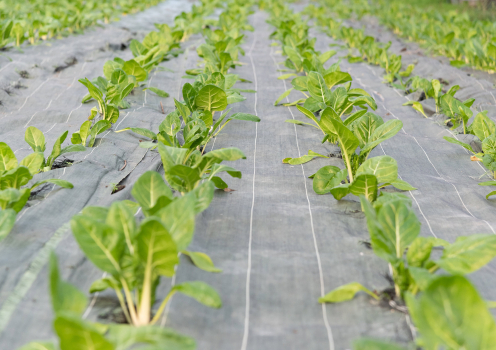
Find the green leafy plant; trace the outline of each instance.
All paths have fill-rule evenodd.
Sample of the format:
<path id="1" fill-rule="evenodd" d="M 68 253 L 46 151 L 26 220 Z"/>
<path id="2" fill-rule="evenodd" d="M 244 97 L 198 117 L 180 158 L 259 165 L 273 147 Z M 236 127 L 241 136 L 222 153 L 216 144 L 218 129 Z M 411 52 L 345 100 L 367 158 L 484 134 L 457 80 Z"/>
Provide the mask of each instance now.
<path id="1" fill-rule="evenodd" d="M 182 91 L 184 102 L 175 101 L 176 110 L 168 114 L 164 120 L 159 126 L 159 132 L 155 133 L 150 130 L 142 128 L 127 128 L 116 131 L 119 132 L 129 130 L 168 146 L 185 148 L 191 151 L 202 146 L 202 152 L 212 138 L 216 137 L 231 120 L 239 120 L 259 122 L 260 118 L 254 115 L 245 113 L 235 113 L 229 116 L 230 108 L 215 121 L 214 117 L 216 112 L 225 110 L 229 104 L 239 102 L 245 99 L 237 90 L 232 88 L 239 76 L 232 74 L 223 75 L 220 71 L 211 75 L 199 74 L 196 78 L 194 84 L 186 83 L 183 87 Z M 157 144 L 143 143 L 140 146 L 156 148 Z M 179 139 L 180 131 L 184 140 Z M 184 123 L 182 128 L 181 117 Z"/>
<path id="2" fill-rule="evenodd" d="M 445 140 L 451 143 L 459 145 L 472 153 L 471 160 L 482 162 L 489 171 L 492 177 L 496 178 L 496 125 L 487 115 L 487 110 L 479 113 L 475 116 L 474 120 L 469 129 L 481 142 L 482 152 L 475 152 L 471 145 L 451 137 L 444 137 Z M 481 183 L 481 185 L 492 185 L 490 181 L 485 183 Z"/>
<path id="3" fill-rule="evenodd" d="M 173 294 L 182 293 L 208 306 L 217 308 L 221 306 L 220 298 L 213 288 L 202 282 L 187 282 L 174 286 L 165 297 L 156 313 L 152 316 L 152 307 L 156 298 L 155 289 L 162 277 L 173 277 L 175 266 L 179 263 L 178 254 L 186 248 L 194 235 L 194 218 L 198 207 L 204 209 L 205 200 L 207 207 L 211 197 L 208 191 L 199 191 L 174 200 L 166 195 L 160 196 L 159 209 L 156 202 L 153 207 L 158 210 L 137 225 L 133 210 L 136 205 L 125 202 L 114 202 L 110 208 L 96 207 L 86 207 L 82 212 L 71 219 L 71 229 L 79 245 L 88 258 L 100 269 L 107 272 L 109 276 L 94 282 L 90 289 L 92 293 L 110 288 L 115 290 L 128 323 L 138 326 L 152 325 L 156 323 Z M 155 187 L 146 181 L 146 176 L 134 191 L 134 195 L 144 204 L 144 198 L 153 198 L 154 193 L 149 192 Z M 198 193 L 208 196 L 198 200 L 202 204 L 197 204 Z M 165 184 L 158 191 L 167 191 Z M 150 214 L 150 208 L 146 209 Z"/>
<path id="4" fill-rule="evenodd" d="M 29 199 L 32 191 L 37 187 L 45 183 L 51 183 L 66 188 L 72 188 L 73 186 L 70 182 L 59 179 L 48 179 L 39 181 L 27 186 L 35 174 L 39 173 L 42 168 L 45 161 L 42 151 L 37 151 L 27 156 L 19 163 L 12 149 L 5 142 L 0 142 L 0 240 L 6 237 L 12 229 L 15 223 L 17 213 L 21 211 Z"/>
<path id="5" fill-rule="evenodd" d="M 85 151 L 85 147 L 81 145 L 70 145 L 62 148 L 63 143 L 67 137 L 68 131 L 64 132 L 55 142 L 51 153 L 45 160 L 44 154 L 46 147 L 45 137 L 41 131 L 35 127 L 30 127 L 26 128 L 25 136 L 25 140 L 32 149 L 35 155 L 33 155 L 29 158 L 29 166 L 33 169 L 42 160 L 39 170 L 42 171 L 50 171 L 52 168 L 57 158 L 62 155 L 67 153 Z M 27 158 L 25 162 L 28 162 Z"/>
<path id="6" fill-rule="evenodd" d="M 191 191 L 198 187 L 202 180 L 208 180 L 213 182 L 217 188 L 224 189 L 229 186 L 217 175 L 222 172 L 227 172 L 231 177 L 241 178 L 241 172 L 231 167 L 221 164 L 224 161 L 233 161 L 246 158 L 242 152 L 236 148 L 225 148 L 211 151 L 203 155 L 197 149 L 192 152 L 187 149 L 170 147 L 159 144 L 158 149 L 161 156 L 166 179 L 169 185 L 174 189 L 182 193 L 186 193 Z"/>
<path id="7" fill-rule="evenodd" d="M 464 276 L 441 276 L 435 278 L 417 299 L 409 293 L 406 299 L 409 311 L 419 335 L 415 341 L 418 348 L 427 349 L 446 349 L 491 350 L 496 342 L 496 324 L 493 317 L 488 309 L 487 304 L 482 298 L 474 286 Z M 361 339 L 354 342 L 353 350 L 404 350 L 405 347 L 388 342 L 372 339 Z"/>
<path id="8" fill-rule="evenodd" d="M 429 286 L 437 277 L 436 272 L 441 269 L 450 274 L 457 275 L 465 275 L 476 271 L 491 261 L 496 255 L 496 236 L 485 234 L 458 237 L 454 243 L 449 243 L 441 239 L 420 237 L 420 224 L 411 205 L 411 201 L 405 196 L 398 194 L 382 194 L 373 205 L 363 196 L 360 196 L 361 204 L 366 216 L 372 249 L 377 256 L 390 264 L 395 294 L 401 301 L 407 293 L 415 295 L 420 291 L 427 290 Z M 322 302 L 340 302 L 352 299 L 358 291 L 364 290 L 371 294 L 369 290 L 355 282 L 335 289 L 318 300 Z M 433 249 L 436 245 L 443 247 L 443 255 L 437 259 L 431 256 Z"/>
<path id="9" fill-rule="evenodd" d="M 192 350 L 196 348 L 195 340 L 179 334 L 168 328 L 145 325 L 136 328 L 131 325 L 102 324 L 84 320 L 82 316 L 88 302 L 87 297 L 73 285 L 61 279 L 56 256 L 52 253 L 50 260 L 50 271 L 49 280 L 52 305 L 55 315 L 53 327 L 58 339 L 58 347 L 52 342 L 30 342 L 18 350 L 53 350 L 57 349 L 64 350 L 108 350 L 129 349 L 172 348 L 180 350 Z M 182 288 L 185 294 L 191 293 L 190 285 L 186 283 Z"/>
<path id="10" fill-rule="evenodd" d="M 123 100 L 132 90 L 136 83 L 136 79 L 133 75 L 129 75 L 124 72 L 124 70 L 117 68 L 111 73 L 111 79 L 107 81 L 104 77 L 98 77 L 93 83 L 86 78 L 78 81 L 87 87 L 89 94 L 83 98 L 83 102 L 86 102 L 93 98 L 98 102 L 99 112 L 103 120 L 109 121 L 111 123 L 115 123 L 119 116 L 119 111 L 118 106 L 127 107 Z"/>

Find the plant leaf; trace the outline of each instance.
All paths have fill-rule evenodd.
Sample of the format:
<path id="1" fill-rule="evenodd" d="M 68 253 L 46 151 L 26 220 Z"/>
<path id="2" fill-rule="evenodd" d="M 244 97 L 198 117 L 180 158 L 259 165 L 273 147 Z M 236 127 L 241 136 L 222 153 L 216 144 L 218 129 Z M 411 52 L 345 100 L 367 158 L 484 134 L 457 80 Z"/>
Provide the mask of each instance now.
<path id="1" fill-rule="evenodd" d="M 221 111 L 227 108 L 227 96 L 225 92 L 220 88 L 214 85 L 206 85 L 199 91 L 197 97 L 196 95 L 195 103 L 197 107 L 202 109 L 211 111 L 212 112 L 217 111 Z"/>
<path id="2" fill-rule="evenodd" d="M 221 299 L 217 292 L 212 287 L 205 283 L 196 281 L 197 282 L 185 282 L 175 286 L 172 289 L 173 291 L 181 293 L 190 297 L 196 300 L 200 303 L 207 306 L 214 308 L 220 308 L 222 305 Z"/>
<path id="3" fill-rule="evenodd" d="M 193 263 L 199 268 L 205 271 L 217 273 L 223 271 L 220 269 L 216 268 L 211 259 L 207 254 L 201 252 L 183 251 L 182 253 L 190 257 Z"/>
<path id="4" fill-rule="evenodd" d="M 83 293 L 71 284 L 61 280 L 56 254 L 52 253 L 50 257 L 50 290 L 53 309 L 56 314 L 60 312 L 70 312 L 81 316 L 87 306 L 87 299 L 84 293 Z"/>
<path id="5" fill-rule="evenodd" d="M 406 301 L 415 325 L 422 336 L 423 346 L 427 349 L 436 349 L 441 348 L 458 349 L 489 350 L 493 348 L 496 343 L 496 324 L 485 303 L 476 290 L 466 278 L 461 276 L 441 276 L 432 282 L 416 301 L 413 297 L 408 297 Z"/>
<path id="6" fill-rule="evenodd" d="M 326 294 L 326 295 L 318 299 L 321 304 L 326 302 L 333 303 L 337 303 L 347 301 L 353 299 L 358 292 L 363 291 L 370 295 L 376 299 L 379 297 L 361 284 L 357 282 L 353 282 L 339 287 Z"/>
<path id="7" fill-rule="evenodd" d="M 454 243 L 444 248 L 443 256 L 436 263 L 447 271 L 453 274 L 468 274 L 473 272 L 485 265 L 496 256 L 496 235 L 491 235 L 477 234 L 459 239 Z"/>

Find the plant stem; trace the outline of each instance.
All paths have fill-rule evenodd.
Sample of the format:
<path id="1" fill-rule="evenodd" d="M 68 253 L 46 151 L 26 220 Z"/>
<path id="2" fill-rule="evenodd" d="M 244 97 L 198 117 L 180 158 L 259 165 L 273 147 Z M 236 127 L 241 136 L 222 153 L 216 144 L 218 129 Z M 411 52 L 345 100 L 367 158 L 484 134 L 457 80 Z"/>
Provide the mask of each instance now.
<path id="1" fill-rule="evenodd" d="M 120 290 L 118 289 L 114 289 L 116 293 L 120 304 L 125 316 L 126 320 L 129 324 L 133 324 L 133 323 L 129 314 L 128 307 L 127 307 L 123 296 Z"/>
<path id="2" fill-rule="evenodd" d="M 138 325 L 148 325 L 150 321 L 151 309 L 151 285 L 152 283 L 151 278 L 152 270 L 151 265 L 151 261 L 149 261 L 145 270 L 145 274 L 141 296 L 139 301 L 138 314 Z M 151 260 L 150 256 L 148 260 Z"/>
<path id="3" fill-rule="evenodd" d="M 168 302 L 171 298 L 176 292 L 175 290 L 171 290 L 166 297 L 162 302 L 157 312 L 150 323 L 152 325 L 154 325 L 158 320 Z"/>
<path id="4" fill-rule="evenodd" d="M 123 287 L 125 294 L 132 322 L 133 326 L 138 324 L 137 314 L 136 316 L 136 310 L 133 301 L 132 296 L 127 285 L 127 283 L 122 277 L 121 279 L 121 283 Z"/>

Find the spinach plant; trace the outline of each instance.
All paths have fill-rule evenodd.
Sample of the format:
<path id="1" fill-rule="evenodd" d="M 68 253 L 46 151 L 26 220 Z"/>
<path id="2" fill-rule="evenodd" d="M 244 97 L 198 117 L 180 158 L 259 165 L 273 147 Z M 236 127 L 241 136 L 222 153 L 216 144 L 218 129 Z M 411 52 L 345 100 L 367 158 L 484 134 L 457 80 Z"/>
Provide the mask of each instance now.
<path id="1" fill-rule="evenodd" d="M 476 152 L 471 145 L 451 137 L 444 137 L 445 140 L 451 143 L 459 145 L 472 153 L 471 160 L 482 162 L 489 171 L 492 177 L 496 178 L 496 125 L 487 115 L 487 111 L 483 111 L 476 115 L 473 122 L 470 126 L 470 132 L 474 134 L 481 142 L 482 152 Z M 484 182 L 480 185 L 492 185 L 492 182 Z M 493 194 L 492 192 L 488 197 Z"/>
<path id="2" fill-rule="evenodd" d="M 37 187 L 45 183 L 51 183 L 66 188 L 72 188 L 73 186 L 70 182 L 59 179 L 48 179 L 35 182 L 30 185 L 27 184 L 32 180 L 34 175 L 40 172 L 45 162 L 45 160 L 42 152 L 34 152 L 27 156 L 19 163 L 13 151 L 6 143 L 0 141 L 0 240 L 6 237 L 13 227 L 15 223 L 17 213 L 21 211 L 29 199 L 32 191 Z"/>
<path id="3" fill-rule="evenodd" d="M 366 216 L 372 249 L 377 256 L 390 264 L 395 293 L 397 299 L 404 299 L 407 292 L 415 296 L 419 291 L 427 290 L 429 286 L 437 277 L 436 272 L 442 269 L 446 273 L 454 275 L 465 275 L 476 271 L 491 261 L 496 255 L 496 236 L 487 234 L 480 234 L 458 237 L 454 243 L 449 243 L 443 240 L 435 238 L 420 237 L 420 224 L 411 205 L 410 199 L 404 195 L 396 194 L 382 194 L 373 205 L 363 196 L 359 197 Z M 352 299 L 358 291 L 364 290 L 371 295 L 375 294 L 359 283 L 355 282 L 336 288 L 318 301 L 323 302 L 340 302 Z M 437 246 L 443 247 L 443 255 L 437 259 L 431 256 L 433 249 Z M 373 296 L 378 299 L 377 295 Z"/>
<path id="4" fill-rule="evenodd" d="M 485 302 L 475 287 L 463 276 L 457 275 L 453 276 L 437 276 L 416 299 L 412 294 L 407 294 L 406 300 L 408 309 L 418 333 L 418 337 L 415 341 L 415 348 L 430 350 L 440 349 L 455 350 L 459 349 L 476 350 L 490 350 L 496 342 L 496 323 Z M 354 350 L 406 350 L 404 346 L 374 339 L 365 339 L 354 341 Z"/>
<path id="5" fill-rule="evenodd" d="M 111 123 L 115 123 L 119 116 L 119 106 L 123 107 L 127 107 L 127 104 L 125 104 L 124 99 L 133 89 L 137 81 L 136 77 L 133 75 L 128 75 L 123 69 L 117 68 L 111 73 L 110 81 L 100 76 L 92 82 L 87 79 L 80 79 L 79 82 L 86 86 L 89 92 L 90 93 L 83 98 L 83 102 L 87 102 L 93 98 L 98 102 L 99 112 L 103 120 L 109 121 Z"/>
<path id="6" fill-rule="evenodd" d="M 194 217 L 197 210 L 205 208 L 211 199 L 211 190 L 199 188 L 197 192 L 175 199 L 168 197 L 169 193 L 162 195 L 158 203 L 152 207 L 158 210 L 137 225 L 133 210 L 136 206 L 127 202 L 114 202 L 109 208 L 97 207 L 86 207 L 82 213 L 71 218 L 71 229 L 80 247 L 89 259 L 100 269 L 107 272 L 109 276 L 94 282 L 90 289 L 92 293 L 110 288 L 115 290 L 128 323 L 138 326 L 154 325 L 160 317 L 167 303 L 174 294 L 179 292 L 191 297 L 208 306 L 217 308 L 221 306 L 220 298 L 213 288 L 202 282 L 187 282 L 173 287 L 163 299 L 157 312 L 152 316 L 152 307 L 156 298 L 156 288 L 162 277 L 173 277 L 175 267 L 179 262 L 178 253 L 186 249 L 194 234 Z M 134 195 L 144 203 L 144 198 L 153 199 L 155 188 L 151 182 L 147 182 L 145 177 L 134 190 Z M 158 189 L 164 193 L 166 185 Z M 197 198 L 200 194 L 207 197 Z"/>
<path id="7" fill-rule="evenodd" d="M 30 167 L 34 169 L 35 165 L 41 162 L 39 170 L 45 172 L 51 170 L 57 158 L 62 155 L 67 153 L 84 151 L 87 149 L 82 145 L 70 145 L 62 148 L 63 143 L 67 137 L 68 131 L 64 132 L 55 142 L 50 155 L 45 160 L 44 153 L 46 149 L 46 144 L 44 134 L 38 128 L 30 126 L 26 129 L 25 136 L 25 140 L 33 150 L 34 154 L 29 159 L 30 163 Z"/>
<path id="8" fill-rule="evenodd" d="M 146 325 L 135 327 L 131 325 L 105 324 L 87 321 L 82 316 L 88 304 L 87 297 L 73 285 L 61 279 L 56 256 L 53 252 L 50 258 L 50 267 L 49 284 L 53 309 L 55 316 L 53 327 L 58 340 L 58 347 L 52 342 L 30 342 L 18 350 L 53 350 L 57 349 L 64 350 L 115 350 L 163 348 L 168 348 L 182 350 L 194 350 L 196 346 L 194 339 L 179 334 L 169 328 Z M 184 294 L 199 298 L 199 294 L 194 294 L 194 281 L 176 286 Z"/>

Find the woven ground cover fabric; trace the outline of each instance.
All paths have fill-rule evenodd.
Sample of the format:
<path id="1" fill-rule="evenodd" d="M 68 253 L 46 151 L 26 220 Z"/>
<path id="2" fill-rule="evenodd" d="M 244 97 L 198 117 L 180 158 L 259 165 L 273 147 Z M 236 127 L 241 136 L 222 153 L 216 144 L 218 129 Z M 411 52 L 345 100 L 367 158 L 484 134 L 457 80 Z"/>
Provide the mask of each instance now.
<path id="1" fill-rule="evenodd" d="M 288 119 L 301 119 L 301 114 L 293 107 L 273 106 L 273 101 L 290 86 L 289 81 L 278 80 L 284 59 L 269 38 L 271 27 L 264 12 L 257 12 L 249 19 L 256 30 L 246 34 L 241 66 L 233 72 L 253 83 L 238 83 L 237 87 L 256 90 L 256 94 L 245 94 L 248 100 L 234 105 L 233 111 L 257 114 L 262 120 L 259 124 L 240 121 L 231 122 L 208 148 L 239 147 L 247 158 L 232 165 L 243 172 L 243 179 L 229 179 L 230 192 L 217 190 L 211 206 L 197 217 L 195 237 L 189 249 L 208 253 L 223 273 L 213 274 L 198 270 L 184 255 L 174 278 L 160 285 L 156 295 L 163 295 L 173 283 L 198 280 L 211 284 L 222 295 L 222 309 L 209 309 L 182 295 L 174 296 L 159 323 L 195 338 L 199 349 L 233 350 L 350 349 L 352 341 L 364 335 L 404 342 L 413 339 L 406 314 L 374 303 L 365 295 L 360 295 L 352 302 L 320 305 L 316 300 L 325 293 L 345 283 L 357 281 L 377 291 L 388 287 L 388 266 L 362 244 L 369 237 L 358 199 L 349 196 L 338 202 L 330 195 L 315 195 L 309 176 L 326 164 L 342 167 L 342 159 L 317 159 L 303 165 L 282 164 L 282 158 L 302 156 L 310 150 L 324 154 L 335 152 L 337 148 L 329 144 L 320 144 L 319 130 L 284 123 Z M 135 180 L 146 170 L 162 171 L 159 154 L 139 147 L 139 136 L 130 132 L 112 132 L 127 127 L 142 127 L 156 130 L 164 117 L 160 101 L 166 114 L 174 109 L 173 97 L 179 98 L 185 69 L 197 68 L 198 58 L 195 49 L 202 39 L 196 35 L 183 45 L 185 53 L 160 65 L 173 71 L 154 71 L 148 84 L 169 92 L 172 97 L 165 99 L 138 88 L 127 99 L 131 104 L 111 130 L 100 135 L 95 148 L 66 156 L 75 162 L 73 166 L 37 175 L 36 179 L 55 177 L 71 181 L 75 187 L 71 190 L 47 187 L 23 209 L 12 232 L 0 245 L 0 349 L 15 349 L 32 340 L 52 339 L 52 314 L 48 287 L 46 262 L 51 249 L 58 255 L 63 277 L 85 291 L 102 275 L 84 256 L 70 232 L 67 222 L 86 205 L 108 205 L 115 200 L 131 199 L 130 190 Z M 92 104 L 80 104 L 86 90 L 76 79 L 101 75 L 104 62 L 116 56 L 126 59 L 133 57 L 126 45 L 131 38 L 140 38 L 153 27 L 152 23 L 171 23 L 174 16 L 190 8 L 190 2 L 168 0 L 160 5 L 100 29 L 88 30 L 85 34 L 51 42 L 51 46 L 27 47 L 23 53 L 12 54 L 13 62 L 0 61 L 0 87 L 7 87 L 11 94 L 0 89 L 0 140 L 8 143 L 20 159 L 29 153 L 23 136 L 27 126 L 36 126 L 46 134 L 49 149 L 63 131 L 75 132 L 87 117 Z M 400 177 L 419 189 L 409 192 L 422 225 L 422 235 L 439 237 L 452 242 L 459 236 L 477 233 L 494 233 L 496 227 L 495 202 L 484 199 L 488 190 L 477 185 L 478 178 L 485 171 L 460 148 L 443 140 L 441 136 L 451 136 L 447 128 L 401 104 L 407 101 L 401 93 L 382 83 L 382 69 L 365 63 L 351 64 L 343 60 L 340 68 L 353 76 L 353 86 L 370 92 L 378 103 L 378 113 L 386 120 L 397 118 L 404 122 L 403 130 L 375 150 L 373 155 L 387 154 L 397 159 Z M 461 84 L 460 98 L 475 97 L 478 108 L 494 108 L 491 84 L 482 79 L 462 76 L 465 72 L 431 58 L 414 56 L 418 62 L 415 73 L 435 78 L 440 74 L 451 83 Z M 119 302 L 112 291 L 94 294 L 83 317 L 100 322 L 115 321 L 119 315 Z M 496 263 L 492 262 L 470 277 L 487 300 L 496 300 Z M 310 35 L 317 37 L 317 49 L 324 51 L 333 40 L 314 29 Z M 79 62 L 57 73 L 54 69 L 73 57 Z M 112 183 L 121 183 L 126 186 L 121 192 L 111 195 Z M 19 80 L 19 70 L 27 70 L 32 78 Z M 395 41 L 391 50 L 401 50 L 403 42 L 391 36 Z M 335 63 L 346 51 L 341 51 L 328 62 Z M 19 82 L 26 89 L 13 87 L 12 82 Z"/>

